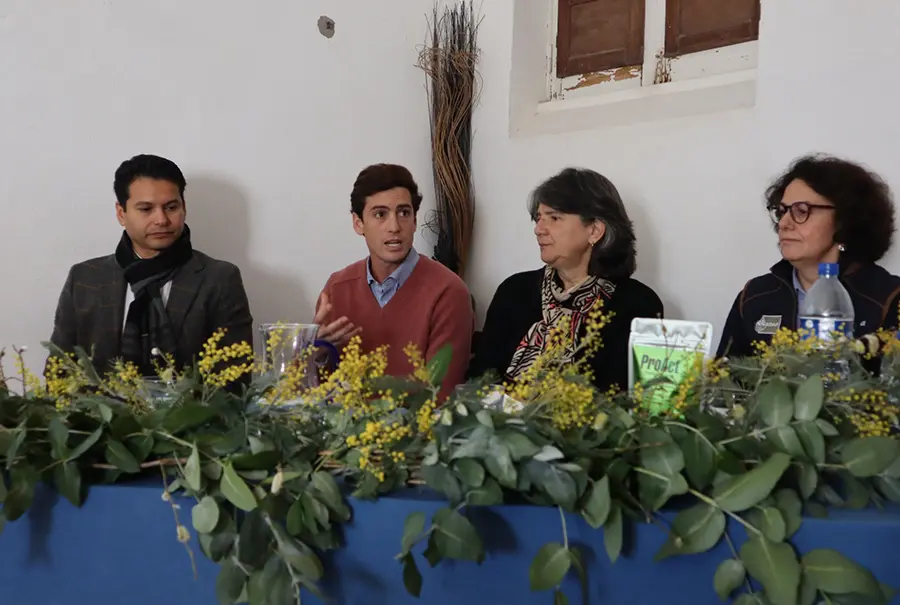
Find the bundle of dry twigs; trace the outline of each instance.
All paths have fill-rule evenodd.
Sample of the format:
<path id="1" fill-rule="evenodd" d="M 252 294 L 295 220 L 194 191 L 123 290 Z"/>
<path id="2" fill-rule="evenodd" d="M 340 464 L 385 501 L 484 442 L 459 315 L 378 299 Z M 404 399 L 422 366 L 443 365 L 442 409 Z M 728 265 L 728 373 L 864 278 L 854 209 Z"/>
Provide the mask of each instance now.
<path id="1" fill-rule="evenodd" d="M 462 0 L 457 4 L 440 12 L 436 5 L 429 26 L 429 41 L 419 56 L 418 65 L 426 74 L 430 116 L 436 211 L 428 225 L 437 237 L 434 253 L 435 259 L 463 277 L 466 269 L 473 228 L 475 203 L 471 166 L 472 134 L 472 116 L 480 91 L 480 83 L 476 69 L 478 54 L 476 39 L 480 20 L 476 20 L 471 1 Z"/>

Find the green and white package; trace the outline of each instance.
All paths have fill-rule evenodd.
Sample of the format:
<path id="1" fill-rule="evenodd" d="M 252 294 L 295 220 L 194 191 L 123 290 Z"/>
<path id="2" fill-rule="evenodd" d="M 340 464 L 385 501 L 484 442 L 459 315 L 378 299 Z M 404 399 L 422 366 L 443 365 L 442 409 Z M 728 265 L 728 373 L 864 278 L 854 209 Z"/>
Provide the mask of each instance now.
<path id="1" fill-rule="evenodd" d="M 702 322 L 653 318 L 636 318 L 632 321 L 629 342 L 629 389 L 633 392 L 636 383 L 640 383 L 642 390 L 642 401 L 652 414 L 659 414 L 667 410 L 674 394 L 694 367 L 697 357 L 708 358 L 711 352 L 713 327 L 709 322 Z"/>

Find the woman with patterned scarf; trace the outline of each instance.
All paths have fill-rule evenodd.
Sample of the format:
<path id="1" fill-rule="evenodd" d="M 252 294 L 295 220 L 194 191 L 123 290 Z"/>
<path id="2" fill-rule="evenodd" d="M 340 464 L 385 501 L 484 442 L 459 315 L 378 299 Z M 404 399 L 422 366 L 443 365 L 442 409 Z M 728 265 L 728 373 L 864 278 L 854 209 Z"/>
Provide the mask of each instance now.
<path id="1" fill-rule="evenodd" d="M 545 268 L 515 274 L 500 284 L 490 305 L 469 370 L 470 377 L 480 377 L 490 370 L 503 380 L 512 380 L 525 371 L 546 348 L 551 330 L 564 329 L 572 336 L 572 345 L 565 354 L 574 360 L 580 349 L 578 341 L 585 333 L 590 313 L 601 300 L 604 313 L 613 315 L 600 334 L 603 345 L 587 361 L 593 372 L 594 385 L 603 390 L 614 386 L 626 388 L 630 324 L 635 317 L 662 317 L 664 304 L 652 289 L 631 277 L 637 267 L 634 230 L 618 191 L 608 179 L 592 170 L 568 168 L 543 183 L 532 193 L 528 208 L 535 225 L 534 231 Z"/>

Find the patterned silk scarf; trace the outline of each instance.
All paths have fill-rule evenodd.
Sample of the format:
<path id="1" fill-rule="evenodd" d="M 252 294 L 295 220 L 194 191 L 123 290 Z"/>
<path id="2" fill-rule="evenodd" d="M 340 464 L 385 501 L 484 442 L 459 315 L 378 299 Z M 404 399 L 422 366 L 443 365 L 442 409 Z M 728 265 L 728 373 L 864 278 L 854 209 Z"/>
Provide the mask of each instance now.
<path id="1" fill-rule="evenodd" d="M 599 298 L 610 299 L 615 289 L 615 284 L 598 277 L 591 277 L 570 291 L 564 291 L 556 271 L 548 265 L 544 271 L 541 289 L 542 319 L 532 325 L 516 349 L 506 373 L 507 379 L 514 379 L 530 367 L 546 348 L 551 330 L 560 327 L 568 332 L 570 345 L 564 354 L 562 362 L 573 362 L 577 341 L 590 311 Z"/>

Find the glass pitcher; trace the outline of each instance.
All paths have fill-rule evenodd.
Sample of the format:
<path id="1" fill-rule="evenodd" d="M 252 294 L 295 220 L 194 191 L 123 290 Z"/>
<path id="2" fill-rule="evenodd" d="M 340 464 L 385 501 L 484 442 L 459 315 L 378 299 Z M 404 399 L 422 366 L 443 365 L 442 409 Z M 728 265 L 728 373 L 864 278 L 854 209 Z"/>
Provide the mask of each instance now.
<path id="1" fill-rule="evenodd" d="M 291 366 L 301 360 L 306 364 L 304 383 L 306 387 L 313 388 L 319 384 L 319 367 L 321 360 L 314 354 L 307 354 L 306 350 L 311 346 L 326 351 L 331 363 L 337 363 L 338 357 L 337 349 L 330 342 L 315 339 L 320 326 L 316 324 L 284 323 L 264 323 L 259 325 L 265 372 L 265 376 L 275 380 L 281 378 Z"/>

